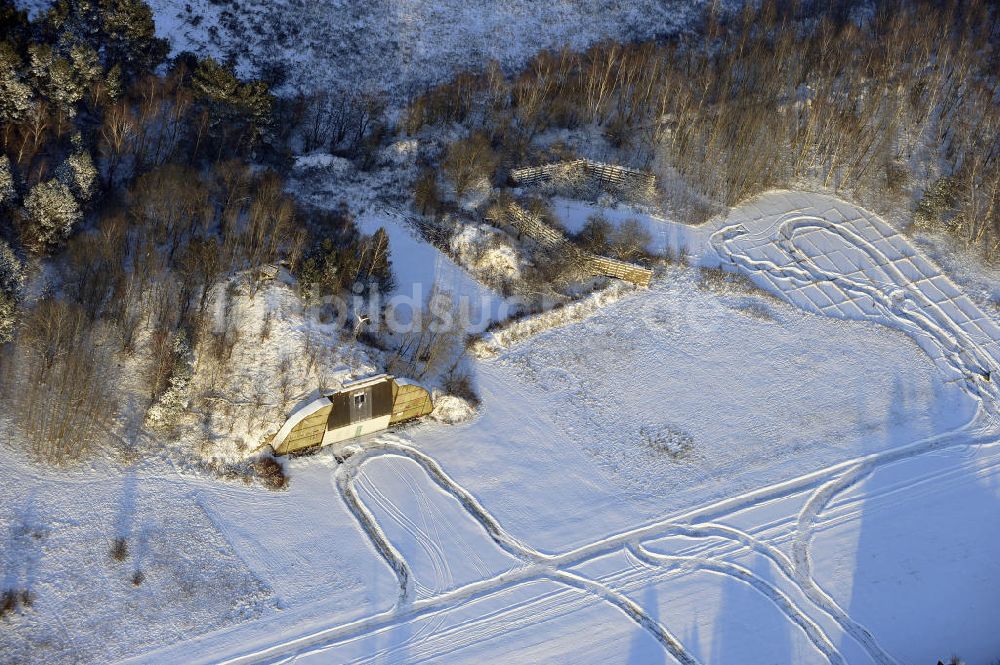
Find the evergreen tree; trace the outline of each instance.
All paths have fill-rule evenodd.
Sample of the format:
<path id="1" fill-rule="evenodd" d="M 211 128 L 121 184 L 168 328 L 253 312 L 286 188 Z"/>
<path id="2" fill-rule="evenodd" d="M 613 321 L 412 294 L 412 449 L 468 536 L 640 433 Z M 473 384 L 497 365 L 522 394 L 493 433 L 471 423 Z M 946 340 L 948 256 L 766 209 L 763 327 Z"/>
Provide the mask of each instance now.
<path id="1" fill-rule="evenodd" d="M 0 123 L 7 127 L 22 120 L 31 108 L 32 98 L 32 88 L 22 79 L 23 63 L 12 43 L 6 42 L 0 42 Z"/>
<path id="2" fill-rule="evenodd" d="M 0 0 L 0 34 L 19 45 L 23 45 L 30 35 L 31 28 L 27 13 L 25 10 L 17 8 L 12 0 Z"/>
<path id="3" fill-rule="evenodd" d="M 17 193 L 14 184 L 13 175 L 9 158 L 4 154 L 0 153 L 0 211 L 15 201 Z"/>
<path id="4" fill-rule="evenodd" d="M 82 144 L 80 144 L 77 151 L 68 156 L 57 170 L 56 175 L 59 181 L 68 186 L 80 201 L 89 201 L 94 193 L 98 175 L 90 153 L 82 148 Z"/>
<path id="5" fill-rule="evenodd" d="M 57 0 L 45 17 L 44 25 L 51 41 L 56 44 L 60 51 L 67 53 L 74 47 L 84 44 L 98 54 L 101 63 L 107 70 L 117 65 L 126 81 L 130 81 L 154 69 L 164 61 L 169 51 L 168 42 L 155 36 L 155 25 L 150 7 L 142 0 Z"/>
<path id="6" fill-rule="evenodd" d="M 214 138 L 226 144 L 236 135 L 235 145 L 253 147 L 259 139 L 263 131 L 270 123 L 274 100 L 263 81 L 241 82 L 230 68 L 209 57 L 199 62 L 192 79 L 192 87 L 199 100 L 209 113 L 211 120 L 210 129 Z"/>
<path id="7" fill-rule="evenodd" d="M 24 213 L 22 223 L 22 241 L 25 246 L 36 252 L 44 252 L 69 237 L 73 227 L 82 219 L 82 213 L 78 203 L 67 185 L 57 180 L 51 180 L 40 183 L 32 188 L 24 202 Z"/>
<path id="8" fill-rule="evenodd" d="M 21 298 L 24 277 L 22 265 L 9 246 L 5 241 L 0 240 L 0 344 L 5 344 L 13 338 L 13 333 L 16 326 L 16 316 L 17 306 Z"/>

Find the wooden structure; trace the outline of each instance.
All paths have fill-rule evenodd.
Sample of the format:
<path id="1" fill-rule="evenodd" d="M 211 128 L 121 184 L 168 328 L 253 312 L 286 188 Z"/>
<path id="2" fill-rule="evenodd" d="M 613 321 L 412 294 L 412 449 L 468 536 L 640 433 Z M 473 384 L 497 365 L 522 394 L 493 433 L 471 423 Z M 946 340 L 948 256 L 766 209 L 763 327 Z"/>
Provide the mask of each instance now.
<path id="1" fill-rule="evenodd" d="M 579 159 L 570 161 L 553 163 L 538 166 L 513 169 L 509 175 L 517 184 L 528 185 L 577 185 L 590 181 L 605 189 L 609 189 L 625 195 L 648 199 L 655 192 L 656 176 L 647 172 L 585 159 Z"/>
<path id="2" fill-rule="evenodd" d="M 429 414 L 434 409 L 428 391 L 419 385 L 383 374 L 344 384 L 340 390 L 316 399 L 294 411 L 270 443 L 278 456 L 318 446 L 324 446 L 385 429 L 389 426 Z"/>
<path id="3" fill-rule="evenodd" d="M 630 282 L 647 289 L 653 274 L 651 270 L 625 261 L 597 255 L 583 250 L 570 242 L 563 233 L 515 203 L 511 203 L 505 206 L 496 205 L 486 213 L 486 219 L 495 225 L 510 225 L 520 234 L 527 235 L 543 246 L 559 249 L 572 255 L 584 269 L 595 275 L 606 276 Z"/>

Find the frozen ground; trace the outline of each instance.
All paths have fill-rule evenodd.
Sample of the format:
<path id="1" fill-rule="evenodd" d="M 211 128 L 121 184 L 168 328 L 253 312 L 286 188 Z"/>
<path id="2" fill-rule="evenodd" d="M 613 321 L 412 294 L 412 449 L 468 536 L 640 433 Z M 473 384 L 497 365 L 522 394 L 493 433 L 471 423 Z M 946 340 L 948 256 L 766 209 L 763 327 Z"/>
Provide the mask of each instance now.
<path id="1" fill-rule="evenodd" d="M 1000 592 L 995 553 L 1000 547 L 1000 439 L 989 392 L 959 375 L 969 365 L 945 363 L 909 317 L 922 312 L 978 360 L 992 357 L 986 316 L 966 312 L 982 334 L 977 337 L 915 294 L 888 300 L 914 303 L 913 308 L 877 310 L 875 316 L 812 308 L 799 299 L 805 279 L 835 283 L 849 296 L 865 285 L 867 298 L 940 282 L 941 274 L 874 217 L 832 198 L 784 193 L 768 195 L 690 234 L 688 248 L 701 263 L 729 261 L 784 299 L 698 287 L 694 269 L 674 268 L 648 290 L 628 294 L 585 320 L 549 331 L 476 365 L 485 407 L 477 420 L 455 427 L 426 424 L 369 438 L 339 451 L 293 461 L 291 491 L 275 495 L 184 477 L 234 550 L 275 597 L 278 610 L 136 656 L 135 661 L 189 660 L 343 662 L 472 662 L 511 657 L 522 662 L 921 663 L 960 653 L 971 663 L 992 663 L 1000 652 L 993 610 Z M 860 231 L 877 248 L 886 237 L 906 259 L 925 270 L 913 283 L 885 266 L 868 279 Z M 780 220 L 803 213 L 832 222 L 811 239 L 813 251 L 781 256 Z M 823 276 L 809 272 L 826 247 L 844 250 L 854 242 L 854 271 Z M 769 255 L 767 279 L 753 263 L 757 252 Z"/>

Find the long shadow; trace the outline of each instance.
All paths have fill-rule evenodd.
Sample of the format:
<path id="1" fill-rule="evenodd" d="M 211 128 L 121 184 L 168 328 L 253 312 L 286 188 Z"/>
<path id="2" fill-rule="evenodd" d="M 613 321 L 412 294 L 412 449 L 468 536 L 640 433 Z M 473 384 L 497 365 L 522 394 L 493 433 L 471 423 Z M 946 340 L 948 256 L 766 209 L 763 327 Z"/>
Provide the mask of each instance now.
<path id="1" fill-rule="evenodd" d="M 647 631 L 637 627 L 634 632 L 626 662 L 630 664 L 659 665 L 667 665 L 666 652 L 657 644 L 650 639 Z M 651 584 L 645 588 L 640 604 L 650 618 L 659 624 L 658 592 L 655 584 Z"/>
<path id="2" fill-rule="evenodd" d="M 131 467 L 127 471 L 124 477 L 120 502 L 114 525 L 115 537 L 128 538 L 132 535 L 137 507 L 138 487 L 138 480 L 135 468 Z"/>
<path id="3" fill-rule="evenodd" d="M 789 623 L 788 630 L 772 634 L 768 636 L 769 650 L 773 655 L 773 661 L 776 665 L 796 662 L 790 631 L 798 630 Z M 783 579 L 776 572 L 775 566 L 765 557 L 754 554 L 753 563 L 749 568 L 760 580 L 771 585 L 777 589 L 783 589 Z"/>
<path id="4" fill-rule="evenodd" d="M 724 665 L 752 662 L 747 658 L 761 658 L 763 653 L 767 653 L 767 660 L 752 660 L 760 665 L 790 665 L 794 664 L 790 632 L 798 629 L 786 620 L 784 630 L 767 630 L 765 635 L 758 632 L 761 619 L 772 614 L 776 617 L 779 612 L 776 608 L 768 607 L 768 600 L 731 578 L 724 576 L 721 580 L 723 585 L 713 629 L 710 663 Z M 749 568 L 763 580 L 781 590 L 781 580 L 776 579 L 767 560 L 759 556 L 754 556 L 753 565 Z M 749 649 L 748 639 L 756 643 L 753 649 Z M 761 649 L 759 641 L 766 641 L 766 648 Z M 759 608 L 764 614 L 750 613 Z"/>
<path id="5" fill-rule="evenodd" d="M 833 502 L 850 496 L 856 503 L 840 510 L 857 513 L 851 519 L 857 524 L 853 569 L 843 566 L 850 579 L 840 583 L 840 598 L 834 590 L 836 579 L 816 579 L 820 586 L 826 585 L 848 614 L 871 632 L 882 648 L 899 662 L 947 662 L 955 653 L 970 663 L 993 662 L 1000 653 L 1000 631 L 989 625 L 1000 597 L 1000 578 L 996 573 L 995 554 L 1000 544 L 1000 493 L 976 476 L 976 465 L 964 466 L 978 449 L 953 448 L 884 466 Z M 922 407 L 913 386 L 897 375 L 887 416 L 884 450 L 926 435 L 909 424 Z M 858 651 L 846 635 L 839 646 L 846 657 Z M 935 382 L 934 399 L 944 398 Z M 987 449 L 984 455 L 997 457 Z"/>
<path id="6" fill-rule="evenodd" d="M 19 594 L 26 594 L 29 599 L 33 593 L 36 580 L 36 573 L 43 554 L 43 541 L 47 534 L 44 525 L 38 523 L 35 513 L 35 493 L 31 492 L 10 526 L 0 562 L 3 567 L 3 578 L 0 593 L 12 592 Z"/>

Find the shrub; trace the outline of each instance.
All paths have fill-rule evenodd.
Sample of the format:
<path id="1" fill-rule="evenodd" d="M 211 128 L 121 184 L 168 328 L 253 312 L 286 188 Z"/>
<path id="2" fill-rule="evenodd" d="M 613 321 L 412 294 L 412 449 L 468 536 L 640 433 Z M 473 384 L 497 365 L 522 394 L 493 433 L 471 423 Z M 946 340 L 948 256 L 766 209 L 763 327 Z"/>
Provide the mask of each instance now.
<path id="1" fill-rule="evenodd" d="M 0 596 L 0 618 L 17 611 L 20 600 L 20 595 L 16 590 L 8 589 L 3 592 Z"/>
<path id="2" fill-rule="evenodd" d="M 123 562 L 129 555 L 127 539 L 124 537 L 116 537 L 112 542 L 109 552 L 109 556 L 116 562 Z"/>
<path id="3" fill-rule="evenodd" d="M 637 219 L 625 219 L 612 234 L 610 252 L 612 256 L 625 261 L 632 261 L 649 257 L 648 247 L 652 240 L 649 232 Z"/>
<path id="4" fill-rule="evenodd" d="M 271 457 L 264 457 L 251 465 L 253 472 L 264 486 L 270 490 L 277 491 L 286 489 L 289 483 L 289 478 L 285 473 L 282 465 L 278 461 Z"/>
<path id="5" fill-rule="evenodd" d="M 928 224 L 936 224 L 945 221 L 949 214 L 953 213 L 958 201 L 956 179 L 948 177 L 942 177 L 935 181 L 927 188 L 917 206 L 915 213 L 916 222 Z"/>
<path id="6" fill-rule="evenodd" d="M 613 230 L 611 223 L 602 215 L 597 214 L 589 217 L 580 232 L 576 234 L 575 239 L 585 250 L 598 254 L 604 254 L 608 251 Z"/>
<path id="7" fill-rule="evenodd" d="M 443 388 L 450 394 L 459 397 L 463 399 L 475 407 L 479 406 L 481 400 L 475 389 L 474 384 L 470 375 L 463 372 L 452 371 L 445 379 L 443 383 Z"/>

